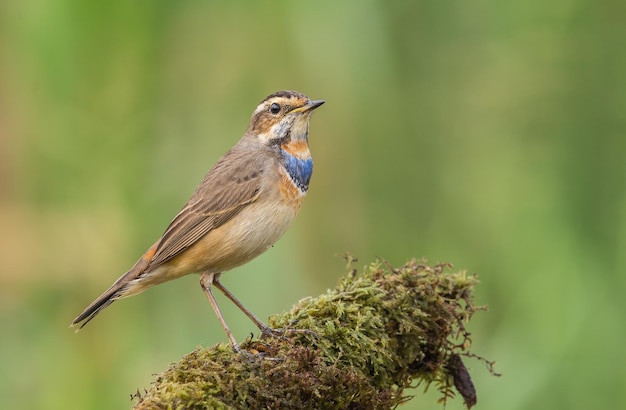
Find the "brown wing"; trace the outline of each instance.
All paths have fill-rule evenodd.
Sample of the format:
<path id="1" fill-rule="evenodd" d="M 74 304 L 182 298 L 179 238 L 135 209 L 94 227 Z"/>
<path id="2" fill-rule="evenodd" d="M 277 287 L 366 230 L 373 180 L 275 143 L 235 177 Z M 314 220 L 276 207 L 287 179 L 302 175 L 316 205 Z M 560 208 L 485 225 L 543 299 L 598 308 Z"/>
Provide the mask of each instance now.
<path id="1" fill-rule="evenodd" d="M 263 169 L 258 158 L 250 158 L 246 161 L 236 155 L 230 155 L 223 158 L 210 170 L 196 190 L 189 201 L 169 225 L 161 239 L 153 257 L 145 271 L 149 271 L 173 258 L 186 249 L 212 230 L 222 225 L 259 197 Z"/>
<path id="2" fill-rule="evenodd" d="M 123 275 L 108 289 L 93 302 L 72 322 L 71 327 L 81 323 L 81 328 L 115 300 L 122 296 L 127 285 L 145 273 L 176 256 L 210 231 L 222 225 L 260 196 L 261 178 L 268 158 L 257 152 L 253 157 L 250 150 L 237 151 L 237 145 L 219 161 L 209 172 L 194 193 L 189 201 L 168 227 L 162 238 L 157 241 L 128 272 Z"/>

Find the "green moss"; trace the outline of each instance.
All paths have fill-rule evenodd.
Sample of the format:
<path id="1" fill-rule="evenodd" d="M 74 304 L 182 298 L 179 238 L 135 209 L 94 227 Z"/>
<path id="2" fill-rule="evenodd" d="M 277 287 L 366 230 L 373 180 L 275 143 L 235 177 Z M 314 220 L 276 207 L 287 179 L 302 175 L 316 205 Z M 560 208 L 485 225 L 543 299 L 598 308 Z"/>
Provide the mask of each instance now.
<path id="1" fill-rule="evenodd" d="M 353 259 L 347 256 L 349 271 L 336 288 L 318 297 L 303 299 L 288 312 L 270 318 L 270 326 L 283 329 L 308 329 L 313 332 L 289 332 L 283 337 L 247 341 L 241 345 L 248 353 L 235 354 L 228 345 L 221 345 L 193 351 L 160 375 L 146 394 L 138 396 L 137 409 L 217 409 L 226 408 L 319 409 L 389 409 L 408 399 L 403 393 L 405 388 L 419 383 L 427 387 L 433 382 L 442 393 L 442 402 L 454 396 L 453 385 L 462 396 L 469 408 L 476 402 L 476 395 L 468 373 L 461 360 L 460 355 L 477 357 L 470 352 L 470 335 L 464 325 L 480 307 L 475 307 L 472 302 L 473 288 L 478 282 L 475 276 L 462 272 L 446 274 L 447 265 L 428 266 L 413 260 L 397 269 L 380 260 L 370 265 L 361 274 L 352 268 Z"/>

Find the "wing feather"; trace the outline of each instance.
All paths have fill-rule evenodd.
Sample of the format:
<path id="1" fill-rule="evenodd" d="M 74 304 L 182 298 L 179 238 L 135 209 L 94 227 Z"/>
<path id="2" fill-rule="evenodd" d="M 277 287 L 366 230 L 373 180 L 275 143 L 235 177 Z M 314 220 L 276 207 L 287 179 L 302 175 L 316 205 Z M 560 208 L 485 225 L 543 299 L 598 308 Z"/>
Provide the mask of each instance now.
<path id="1" fill-rule="evenodd" d="M 246 161 L 241 158 L 232 158 L 236 154 L 230 151 L 231 158 L 227 159 L 228 154 L 224 157 L 209 171 L 188 202 L 170 224 L 163 235 L 155 253 L 146 270 L 150 271 L 173 258 L 191 246 L 212 230 L 221 226 L 232 218 L 248 205 L 256 201 L 260 194 L 263 169 L 258 158 L 250 158 Z"/>

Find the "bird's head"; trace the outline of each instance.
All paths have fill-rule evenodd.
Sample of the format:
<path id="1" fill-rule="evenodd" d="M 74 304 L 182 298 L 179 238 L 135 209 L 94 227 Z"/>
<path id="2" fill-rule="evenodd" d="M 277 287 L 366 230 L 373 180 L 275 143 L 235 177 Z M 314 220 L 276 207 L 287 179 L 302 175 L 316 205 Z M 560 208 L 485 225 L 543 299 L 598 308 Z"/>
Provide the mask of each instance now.
<path id="1" fill-rule="evenodd" d="M 283 146 L 290 143 L 307 142 L 309 120 L 313 110 L 323 104 L 324 100 L 311 100 L 303 94 L 293 91 L 280 91 L 266 97 L 253 112 L 248 130 L 248 135 L 253 135 L 266 145 L 275 146 Z"/>

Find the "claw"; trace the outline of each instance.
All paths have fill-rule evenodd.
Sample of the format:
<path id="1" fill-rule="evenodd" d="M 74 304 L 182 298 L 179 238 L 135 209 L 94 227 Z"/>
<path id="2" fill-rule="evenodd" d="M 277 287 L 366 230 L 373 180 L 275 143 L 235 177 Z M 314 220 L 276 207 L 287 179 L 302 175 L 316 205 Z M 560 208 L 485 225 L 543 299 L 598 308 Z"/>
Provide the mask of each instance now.
<path id="1" fill-rule="evenodd" d="M 310 335 L 318 339 L 318 334 L 309 329 L 303 329 L 281 328 L 283 329 L 276 328 L 272 328 L 268 326 L 263 326 L 265 327 L 260 328 L 261 332 L 261 337 L 273 337 L 277 338 L 282 337 L 286 337 L 288 334 L 301 333 Z"/>

